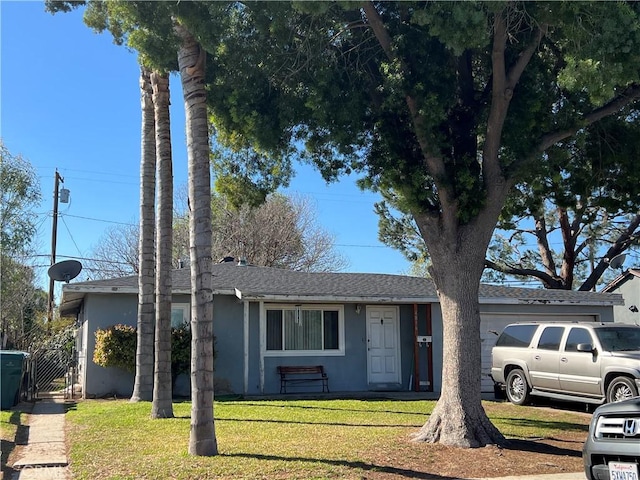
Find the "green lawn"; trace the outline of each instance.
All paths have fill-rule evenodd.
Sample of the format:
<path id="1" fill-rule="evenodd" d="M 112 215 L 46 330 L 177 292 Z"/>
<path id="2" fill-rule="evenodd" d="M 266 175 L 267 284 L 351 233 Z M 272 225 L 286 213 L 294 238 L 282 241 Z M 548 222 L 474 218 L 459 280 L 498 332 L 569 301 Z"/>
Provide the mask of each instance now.
<path id="1" fill-rule="evenodd" d="M 2 410 L 0 413 L 0 432 L 1 458 L 2 472 L 6 474 L 6 468 L 8 457 L 15 447 L 15 440 L 19 427 L 25 423 L 26 419 L 26 413 L 22 413 L 18 411 Z"/>
<path id="2" fill-rule="evenodd" d="M 216 431 L 220 455 L 210 458 L 193 457 L 187 454 L 190 423 L 190 403 L 174 403 L 174 419 L 150 420 L 151 405 L 147 402 L 132 404 L 125 400 L 92 400 L 80 402 L 67 413 L 68 437 L 71 441 L 70 458 L 74 479 L 215 479 L 266 478 L 271 479 L 366 478 L 381 465 L 389 464 L 389 459 L 420 455 L 420 460 L 429 463 L 428 450 L 416 448 L 408 439 L 426 420 L 436 402 L 430 401 L 376 400 L 241 400 L 215 401 Z M 551 437 L 561 431 L 584 431 L 586 421 L 574 413 L 559 411 L 550 416 L 549 412 L 502 403 L 488 402 L 485 407 L 493 422 L 507 437 L 518 438 Z"/>

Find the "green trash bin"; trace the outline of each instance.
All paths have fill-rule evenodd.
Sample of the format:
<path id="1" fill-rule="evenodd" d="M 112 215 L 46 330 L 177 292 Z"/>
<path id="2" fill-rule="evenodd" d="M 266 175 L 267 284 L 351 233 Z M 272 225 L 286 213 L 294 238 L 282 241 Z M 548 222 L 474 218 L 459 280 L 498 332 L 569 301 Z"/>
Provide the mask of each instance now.
<path id="1" fill-rule="evenodd" d="M 5 410 L 9 409 L 18 403 L 23 375 L 25 360 L 27 353 L 19 351 L 6 351 L 0 351 L 0 391 L 1 395 L 0 404 L 0 409 Z"/>

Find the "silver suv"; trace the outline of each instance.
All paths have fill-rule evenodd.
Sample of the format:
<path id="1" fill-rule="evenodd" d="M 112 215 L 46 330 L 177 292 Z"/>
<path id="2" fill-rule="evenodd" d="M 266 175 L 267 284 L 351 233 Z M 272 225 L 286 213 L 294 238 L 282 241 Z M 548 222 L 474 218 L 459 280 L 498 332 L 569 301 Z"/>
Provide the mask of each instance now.
<path id="1" fill-rule="evenodd" d="M 638 479 L 640 470 L 640 397 L 597 407 L 593 415 L 589 429 L 589 434 L 583 448 L 583 459 L 586 478 L 590 480 L 617 479 Z"/>
<path id="2" fill-rule="evenodd" d="M 524 323 L 508 325 L 500 335 L 492 351 L 492 364 L 491 375 L 497 390 L 506 390 L 506 396 L 513 404 L 524 405 L 532 395 L 597 404 L 617 401 L 637 396 L 640 389 L 640 326 L 609 323 L 584 323 L 550 322 L 546 323 Z"/>

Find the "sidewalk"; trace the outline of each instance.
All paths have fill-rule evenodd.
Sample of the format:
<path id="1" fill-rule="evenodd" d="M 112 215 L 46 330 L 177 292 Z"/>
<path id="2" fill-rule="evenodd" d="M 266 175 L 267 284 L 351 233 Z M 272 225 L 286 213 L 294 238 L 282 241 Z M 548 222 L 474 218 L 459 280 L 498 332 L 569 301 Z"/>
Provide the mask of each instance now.
<path id="1" fill-rule="evenodd" d="M 491 478 L 477 479 L 480 480 L 585 480 L 585 474 L 582 472 L 578 473 L 571 473 L 549 474 L 534 475 L 522 476 L 511 476 L 505 477 Z"/>
<path id="2" fill-rule="evenodd" d="M 26 445 L 20 447 L 19 458 L 12 466 L 15 471 L 10 480 L 67 480 L 71 478 L 68 468 L 68 462 L 65 443 L 65 408 L 64 399 L 60 398 L 42 399 L 35 403 L 28 419 L 28 440 Z"/>

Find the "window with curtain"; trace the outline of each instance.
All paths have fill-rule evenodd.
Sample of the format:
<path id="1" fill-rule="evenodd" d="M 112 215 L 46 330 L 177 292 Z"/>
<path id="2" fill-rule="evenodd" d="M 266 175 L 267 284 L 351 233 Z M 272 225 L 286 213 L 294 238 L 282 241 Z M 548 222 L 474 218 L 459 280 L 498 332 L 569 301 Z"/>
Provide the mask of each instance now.
<path id="1" fill-rule="evenodd" d="M 301 352 L 320 352 L 331 351 L 338 352 L 341 348 L 341 339 L 343 334 L 341 318 L 339 307 L 300 306 L 288 306 L 284 307 L 268 307 L 266 311 L 266 351 Z"/>

